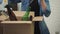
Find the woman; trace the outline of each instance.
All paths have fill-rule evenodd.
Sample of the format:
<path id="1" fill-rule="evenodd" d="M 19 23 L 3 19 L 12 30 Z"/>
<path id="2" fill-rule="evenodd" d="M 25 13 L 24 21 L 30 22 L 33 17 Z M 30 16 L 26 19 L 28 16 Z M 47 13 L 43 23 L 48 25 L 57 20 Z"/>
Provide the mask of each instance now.
<path id="1" fill-rule="evenodd" d="M 41 16 L 45 15 L 47 17 L 50 15 L 51 11 L 50 10 L 49 1 L 47 0 L 37 0 L 39 1 L 36 0 L 34 1 L 33 1 L 31 5 L 29 6 L 31 6 L 31 10 L 34 11 L 35 11 L 35 16 Z M 42 22 L 35 22 L 35 34 L 50 34 L 48 29 L 45 23 L 44 18 Z M 39 31 L 40 29 L 40 33 Z"/>
<path id="2" fill-rule="evenodd" d="M 30 1 L 31 0 L 14 0 L 16 2 L 14 3 L 22 2 L 22 11 L 27 11 L 25 10 L 29 7 L 27 6 L 31 6 L 31 11 L 34 11 L 35 12 L 35 16 L 41 16 L 45 15 L 47 18 L 49 16 L 51 12 L 50 9 L 49 0 L 32 0 L 34 1 L 30 4 L 29 5 Z M 35 32 L 33 33 L 38 34 L 50 34 L 48 29 L 45 23 L 44 18 L 43 21 L 40 22 L 36 22 L 35 25 Z M 11 0 L 11 1 L 12 1 L 12 0 Z"/>

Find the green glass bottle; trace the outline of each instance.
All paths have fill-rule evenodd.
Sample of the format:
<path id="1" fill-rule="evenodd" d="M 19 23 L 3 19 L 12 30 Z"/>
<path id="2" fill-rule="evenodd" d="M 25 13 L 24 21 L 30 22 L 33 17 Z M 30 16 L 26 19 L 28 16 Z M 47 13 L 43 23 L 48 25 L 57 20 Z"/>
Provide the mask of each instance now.
<path id="1" fill-rule="evenodd" d="M 29 15 L 31 8 L 32 7 L 28 7 L 26 11 L 26 12 L 22 18 L 23 21 L 27 21 L 29 19 Z"/>

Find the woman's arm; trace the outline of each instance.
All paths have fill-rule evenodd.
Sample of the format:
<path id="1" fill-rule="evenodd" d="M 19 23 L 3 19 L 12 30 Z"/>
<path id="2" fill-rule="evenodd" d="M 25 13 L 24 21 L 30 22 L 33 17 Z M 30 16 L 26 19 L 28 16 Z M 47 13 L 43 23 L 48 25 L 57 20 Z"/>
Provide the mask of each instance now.
<path id="1" fill-rule="evenodd" d="M 43 10 L 46 10 L 46 6 L 47 8 L 46 4 L 44 0 L 41 0 L 41 5 Z"/>
<path id="2" fill-rule="evenodd" d="M 41 4 L 44 15 L 47 17 L 49 16 L 51 12 L 50 9 L 49 1 L 47 0 L 41 0 Z"/>

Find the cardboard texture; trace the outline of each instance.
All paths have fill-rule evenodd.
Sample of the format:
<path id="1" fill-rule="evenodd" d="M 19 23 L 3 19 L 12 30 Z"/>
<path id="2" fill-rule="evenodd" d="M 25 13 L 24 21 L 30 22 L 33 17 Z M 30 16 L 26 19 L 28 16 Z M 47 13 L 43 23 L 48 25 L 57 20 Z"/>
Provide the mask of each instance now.
<path id="1" fill-rule="evenodd" d="M 4 21 L 3 23 L 2 21 L 3 29 L 3 34 L 34 34 L 34 23 L 33 25 L 32 21 Z"/>
<path id="2" fill-rule="evenodd" d="M 22 17 L 24 16 L 25 12 L 26 11 L 13 11 L 16 16 L 18 20 L 18 21 L 22 21 Z M 34 17 L 34 12 L 32 10 L 29 15 L 30 18 L 30 16 Z"/>
<path id="3" fill-rule="evenodd" d="M 32 21 L 23 21 L 22 22 L 21 18 L 25 13 L 25 11 L 20 12 L 22 11 L 13 11 L 16 16 L 18 20 L 19 21 L 9 21 L 9 18 L 4 17 L 7 19 L 3 19 L 1 23 L 3 28 L 2 31 L 3 29 L 3 34 L 34 34 L 34 22 L 33 21 L 42 21 L 43 17 L 41 16 L 34 17 L 34 12 L 30 12 L 29 16 L 29 18 L 31 14 L 32 18 L 33 16 Z"/>
<path id="4" fill-rule="evenodd" d="M 22 21 L 22 18 L 25 13 L 25 11 L 13 11 L 16 16 L 16 17 L 18 21 Z M 9 21 L 9 17 L 7 17 L 3 15 L 0 16 L 0 21 Z M 31 11 L 29 15 L 30 16 L 34 17 L 34 12 Z"/>

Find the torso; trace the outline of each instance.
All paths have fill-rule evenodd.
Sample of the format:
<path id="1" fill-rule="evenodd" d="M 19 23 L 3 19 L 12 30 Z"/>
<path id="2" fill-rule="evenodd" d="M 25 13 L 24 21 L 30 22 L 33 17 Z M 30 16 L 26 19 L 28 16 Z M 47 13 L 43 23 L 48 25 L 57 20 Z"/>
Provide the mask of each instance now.
<path id="1" fill-rule="evenodd" d="M 30 7 L 31 5 L 31 11 L 34 11 L 35 12 L 35 16 L 39 16 L 40 10 L 39 12 L 39 7 L 38 2 L 39 1 L 35 0 L 31 3 Z"/>

